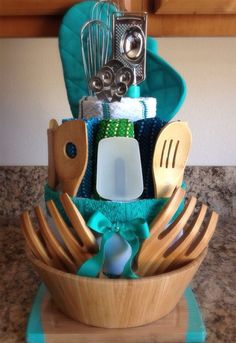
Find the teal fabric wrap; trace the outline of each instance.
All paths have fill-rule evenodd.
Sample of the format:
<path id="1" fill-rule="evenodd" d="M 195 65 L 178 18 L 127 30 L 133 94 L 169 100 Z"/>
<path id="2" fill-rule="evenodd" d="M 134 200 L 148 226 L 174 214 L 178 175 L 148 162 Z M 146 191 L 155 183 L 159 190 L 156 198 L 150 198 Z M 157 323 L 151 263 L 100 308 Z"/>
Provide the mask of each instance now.
<path id="1" fill-rule="evenodd" d="M 71 197 L 72 201 L 79 210 L 81 214 L 85 220 L 87 222 L 94 212 L 99 211 L 113 223 L 120 222 L 126 222 L 131 221 L 137 218 L 143 218 L 149 225 L 155 217 L 157 215 L 168 200 L 167 198 L 157 199 L 142 199 L 137 201 L 125 202 L 117 202 L 84 198 Z M 45 201 L 53 200 L 58 209 L 66 223 L 70 226 L 70 222 L 67 217 L 60 200 L 60 192 L 53 191 L 47 184 L 45 187 Z M 179 207 L 172 219 L 173 220 L 180 214 L 184 206 L 184 202 L 182 202 Z"/>
<path id="2" fill-rule="evenodd" d="M 63 70 L 65 83 L 69 102 L 73 116 L 77 118 L 78 116 L 79 100 L 84 96 L 88 96 L 88 89 L 83 67 L 80 35 L 81 29 L 85 22 L 91 19 L 91 10 L 95 1 L 85 1 L 71 7 L 65 15 L 62 21 L 59 33 L 59 47 Z M 155 97 L 157 100 L 157 114 L 160 119 L 167 122 L 173 118 L 180 108 L 186 96 L 186 86 L 184 81 L 180 75 L 166 62 L 157 54 L 157 43 L 155 39 L 148 37 L 147 42 L 146 69 L 146 80 L 140 85 L 141 97 Z M 104 4 L 103 9 L 102 17 L 106 16 L 106 7 Z"/>
<path id="3" fill-rule="evenodd" d="M 118 234 L 125 240 L 130 244 L 132 253 L 129 259 L 124 267 L 124 269 L 121 275 L 124 278 L 139 278 L 132 270 L 133 260 L 139 250 L 140 244 L 140 240 L 143 240 L 149 237 L 149 227 L 146 221 L 141 218 L 137 218 L 131 221 L 125 223 L 121 222 L 112 223 L 108 218 L 104 216 L 101 212 L 97 211 L 90 218 L 87 223 L 88 227 L 89 227 L 96 232 L 102 234 L 102 239 L 99 251 L 96 255 L 91 258 L 84 263 L 77 272 L 78 275 L 83 276 L 93 277 L 97 277 L 102 269 L 104 263 L 105 255 L 105 246 L 107 242 L 112 236 L 114 234 Z"/>

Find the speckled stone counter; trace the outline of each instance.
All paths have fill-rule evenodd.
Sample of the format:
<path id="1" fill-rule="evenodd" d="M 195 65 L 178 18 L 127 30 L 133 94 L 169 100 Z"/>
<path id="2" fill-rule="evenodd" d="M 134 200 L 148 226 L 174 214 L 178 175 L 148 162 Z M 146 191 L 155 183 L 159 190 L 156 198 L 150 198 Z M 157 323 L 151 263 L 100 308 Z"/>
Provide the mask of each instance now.
<path id="1" fill-rule="evenodd" d="M 32 210 L 33 207 L 38 204 L 43 195 L 44 187 L 47 177 L 47 167 L 43 166 L 20 166 L 0 167 L 0 225 L 7 225 L 10 223 L 17 226 L 19 222 L 19 215 L 25 210 Z M 206 203 L 209 207 L 217 211 L 220 215 L 227 216 L 232 216 L 236 217 L 236 166 L 190 166 L 186 168 L 184 179 L 187 185 L 187 196 L 195 195 L 199 201 Z"/>
<path id="2" fill-rule="evenodd" d="M 235 289 L 236 281 L 236 226 L 235 228 L 236 219 L 231 217 L 220 219 L 217 230 L 211 242 L 208 255 L 200 269 L 195 277 L 192 285 L 200 304 L 207 329 L 208 336 L 207 343 L 232 343 L 236 341 L 236 293 Z M 25 342 L 24 336 L 26 328 L 27 318 L 30 311 L 33 300 L 40 282 L 39 278 L 34 272 L 24 253 L 24 242 L 19 228 L 11 226 L 6 227 L 0 227 L 0 271 L 1 275 L 0 284 L 0 343 L 20 343 Z"/>

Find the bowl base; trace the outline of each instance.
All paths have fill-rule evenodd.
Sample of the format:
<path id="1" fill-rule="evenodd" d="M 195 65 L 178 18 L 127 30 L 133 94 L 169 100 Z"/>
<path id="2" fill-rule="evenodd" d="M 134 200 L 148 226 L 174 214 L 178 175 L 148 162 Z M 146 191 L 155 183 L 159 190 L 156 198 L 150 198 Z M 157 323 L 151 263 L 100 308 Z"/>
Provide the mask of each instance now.
<path id="1" fill-rule="evenodd" d="M 31 312 L 28 323 L 27 332 L 27 343 L 53 342 L 62 343 L 77 343 L 81 342 L 92 343 L 106 343 L 111 342 L 116 343 L 120 342 L 125 343 L 147 343 L 151 342 L 155 343 L 180 342 L 205 342 L 206 333 L 200 310 L 193 293 L 190 288 L 187 288 L 182 298 L 175 308 L 170 314 L 159 320 L 150 324 L 134 328 L 120 329 L 108 329 L 89 326 L 71 320 L 59 311 L 52 301 L 44 285 L 41 285 L 36 296 Z"/>

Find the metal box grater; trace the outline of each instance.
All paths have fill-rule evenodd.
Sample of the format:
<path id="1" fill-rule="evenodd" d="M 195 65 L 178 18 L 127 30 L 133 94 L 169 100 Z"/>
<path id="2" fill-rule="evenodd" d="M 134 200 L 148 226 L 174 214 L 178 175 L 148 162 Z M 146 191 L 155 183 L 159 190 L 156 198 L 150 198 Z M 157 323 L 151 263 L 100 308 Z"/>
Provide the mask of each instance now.
<path id="1" fill-rule="evenodd" d="M 119 60 L 126 66 L 132 69 L 136 78 L 134 83 L 139 84 L 145 79 L 146 75 L 146 43 L 147 21 L 147 13 L 127 13 L 129 14 L 122 13 L 122 15 L 118 14 L 113 14 L 113 58 Z M 143 40 L 142 46 L 137 57 L 138 58 L 129 58 L 125 51 L 125 40 L 128 36 L 131 31 L 135 33 L 137 37 L 137 41 Z"/>

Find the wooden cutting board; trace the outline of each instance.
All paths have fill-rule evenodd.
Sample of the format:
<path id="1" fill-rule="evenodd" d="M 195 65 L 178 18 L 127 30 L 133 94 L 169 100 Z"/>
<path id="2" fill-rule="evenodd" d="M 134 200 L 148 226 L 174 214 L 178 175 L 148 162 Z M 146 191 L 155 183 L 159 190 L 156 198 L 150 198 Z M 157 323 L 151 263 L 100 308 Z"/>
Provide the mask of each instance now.
<path id="1" fill-rule="evenodd" d="M 186 290 L 184 295 L 174 310 L 167 316 L 151 324 L 135 328 L 121 329 L 108 329 L 92 327 L 73 321 L 61 313 L 56 307 L 52 301 L 44 285 L 41 285 L 36 296 L 28 322 L 26 335 L 27 343 L 121 343 L 163 343 L 186 342 L 194 343 L 205 342 L 206 333 L 205 328 L 199 308 L 195 298 L 190 287 Z"/>

